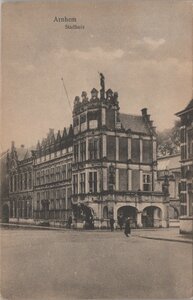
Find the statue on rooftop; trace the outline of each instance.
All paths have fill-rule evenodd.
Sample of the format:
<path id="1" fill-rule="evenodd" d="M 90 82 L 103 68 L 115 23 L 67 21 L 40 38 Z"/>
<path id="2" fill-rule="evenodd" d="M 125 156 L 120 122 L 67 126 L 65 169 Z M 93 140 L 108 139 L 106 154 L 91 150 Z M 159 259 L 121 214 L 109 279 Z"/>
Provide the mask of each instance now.
<path id="1" fill-rule="evenodd" d="M 105 78 L 103 74 L 101 73 L 99 73 L 100 77 L 100 81 L 101 89 L 100 90 L 101 98 L 104 98 L 105 92 Z"/>

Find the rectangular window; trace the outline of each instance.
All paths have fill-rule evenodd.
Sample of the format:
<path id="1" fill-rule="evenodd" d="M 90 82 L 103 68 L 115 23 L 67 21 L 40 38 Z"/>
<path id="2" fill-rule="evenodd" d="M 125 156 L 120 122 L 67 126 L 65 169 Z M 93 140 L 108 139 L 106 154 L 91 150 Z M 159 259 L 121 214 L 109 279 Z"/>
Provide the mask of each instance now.
<path id="1" fill-rule="evenodd" d="M 40 185 L 40 172 L 36 172 L 36 185 Z M 22 178 L 22 174 L 21 173 L 21 177 L 20 180 Z M 20 185 L 21 187 L 22 190 L 22 185 Z M 22 183 L 22 180 L 21 181 Z"/>
<path id="2" fill-rule="evenodd" d="M 108 160 L 115 161 L 116 159 L 116 140 L 115 136 L 107 136 L 107 156 Z"/>
<path id="3" fill-rule="evenodd" d="M 71 163 L 68 163 L 67 166 L 67 179 L 71 179 L 72 173 L 72 168 Z"/>
<path id="4" fill-rule="evenodd" d="M 41 173 L 41 177 L 40 181 L 41 185 L 45 183 L 44 172 L 44 170 L 42 170 Z"/>
<path id="5" fill-rule="evenodd" d="M 56 193 L 56 199 L 60 199 L 60 190 L 57 190 Z"/>
<path id="6" fill-rule="evenodd" d="M 137 191 L 140 189 L 140 171 L 138 170 L 132 170 L 132 190 Z"/>
<path id="7" fill-rule="evenodd" d="M 151 174 L 143 174 L 143 191 L 151 191 Z"/>
<path id="8" fill-rule="evenodd" d="M 90 160 L 94 160 L 99 159 L 99 139 L 90 139 L 88 144 L 89 158 Z"/>
<path id="9" fill-rule="evenodd" d="M 180 132 L 180 142 L 183 143 L 181 144 L 186 143 L 186 128 L 185 127 L 181 127 Z"/>
<path id="10" fill-rule="evenodd" d="M 66 197 L 66 189 L 63 189 L 62 192 L 62 209 L 65 209 Z"/>
<path id="11" fill-rule="evenodd" d="M 82 162 L 86 160 L 86 142 L 84 141 L 80 143 L 80 161 Z"/>
<path id="12" fill-rule="evenodd" d="M 60 181 L 60 166 L 59 166 L 57 167 L 56 168 L 56 181 Z"/>
<path id="13" fill-rule="evenodd" d="M 10 190 L 12 193 L 13 189 L 13 185 L 12 184 L 13 180 L 13 176 L 10 176 L 10 183 L 9 181 L 10 185 L 9 183 L 10 187 Z"/>
<path id="14" fill-rule="evenodd" d="M 187 159 L 187 146 L 185 145 L 181 145 L 181 159 L 183 160 Z"/>
<path id="15" fill-rule="evenodd" d="M 14 175 L 14 191 L 18 190 L 17 189 L 17 175 Z"/>
<path id="16" fill-rule="evenodd" d="M 77 144 L 75 145 L 74 146 L 74 161 L 77 162 L 78 162 L 79 154 L 79 145 Z"/>
<path id="17" fill-rule="evenodd" d="M 46 200 L 49 200 L 50 192 L 51 191 L 46 191 L 45 194 Z"/>
<path id="18" fill-rule="evenodd" d="M 127 162 L 128 158 L 128 139 L 125 137 L 120 137 L 119 140 L 119 161 L 123 162 Z"/>
<path id="19" fill-rule="evenodd" d="M 186 191 L 186 182 L 185 181 L 181 181 L 181 191 Z"/>
<path id="20" fill-rule="evenodd" d="M 143 162 L 146 163 L 152 163 L 153 159 L 153 145 L 151 140 L 143 140 Z"/>
<path id="21" fill-rule="evenodd" d="M 50 180 L 49 176 L 50 177 L 49 173 L 49 169 L 48 168 L 45 172 L 45 183 L 49 183 L 49 178 Z"/>
<path id="22" fill-rule="evenodd" d="M 128 187 L 128 182 L 127 169 L 119 169 L 119 190 L 122 191 L 127 191 Z"/>
<path id="23" fill-rule="evenodd" d="M 85 193 L 85 173 L 81 173 L 80 176 L 80 193 Z"/>
<path id="24" fill-rule="evenodd" d="M 115 111 L 111 109 L 107 109 L 106 112 L 106 125 L 108 129 L 114 129 L 115 127 Z"/>
<path id="25" fill-rule="evenodd" d="M 55 175 L 54 177 L 55 174 L 54 173 L 54 168 L 52 167 L 50 171 L 50 181 L 53 182 L 54 180 Z"/>
<path id="26" fill-rule="evenodd" d="M 65 180 L 66 180 L 66 164 L 62 166 L 62 179 Z"/>
<path id="27" fill-rule="evenodd" d="M 188 131 L 188 158 L 193 158 L 193 129 L 189 130 Z"/>
<path id="28" fill-rule="evenodd" d="M 134 163 L 139 163 L 140 161 L 140 140 L 138 139 L 131 139 L 131 158 Z"/>
<path id="29" fill-rule="evenodd" d="M 94 193 L 98 192 L 97 191 L 97 172 L 89 172 L 89 192 Z"/>
<path id="30" fill-rule="evenodd" d="M 29 176 L 29 189 L 33 188 L 32 187 L 32 173 L 30 171 Z"/>
<path id="31" fill-rule="evenodd" d="M 78 193 L 78 175 L 76 174 L 77 175 L 73 175 L 73 193 L 76 194 Z"/>
<path id="32" fill-rule="evenodd" d="M 27 189 L 27 173 L 24 173 L 24 189 Z"/>
<path id="33" fill-rule="evenodd" d="M 36 209 L 39 210 L 40 210 L 40 193 L 37 193 L 37 205 Z"/>
<path id="34" fill-rule="evenodd" d="M 67 209 L 71 209 L 72 205 L 71 204 L 71 198 L 72 192 L 71 188 L 68 188 L 67 191 Z"/>

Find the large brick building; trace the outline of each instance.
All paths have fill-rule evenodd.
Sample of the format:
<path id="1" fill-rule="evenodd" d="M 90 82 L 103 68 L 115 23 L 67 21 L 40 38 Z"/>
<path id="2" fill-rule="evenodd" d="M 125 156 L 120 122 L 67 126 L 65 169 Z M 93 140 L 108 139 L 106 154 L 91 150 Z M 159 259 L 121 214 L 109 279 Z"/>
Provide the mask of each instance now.
<path id="1" fill-rule="evenodd" d="M 59 132 L 55 135 L 52 129 L 46 138 L 38 144 L 31 157 L 19 162 L 15 168 L 20 168 L 24 182 L 28 180 L 27 190 L 23 191 L 18 188 L 19 197 L 23 199 L 22 205 L 26 205 L 24 199 L 29 199 L 32 191 L 32 207 L 29 211 L 33 213 L 32 220 L 37 223 L 43 221 L 63 225 L 72 213 L 74 226 L 81 227 L 85 226 L 102 228 L 109 226 L 109 218 L 113 217 L 117 223 L 118 216 L 126 217 L 130 216 L 133 226 L 148 226 L 164 227 L 168 226 L 168 212 L 169 200 L 166 181 L 165 193 L 156 190 L 157 172 L 157 146 L 155 129 L 146 108 L 142 109 L 140 116 L 120 113 L 118 94 L 110 89 L 106 91 L 104 77 L 101 73 L 100 92 L 93 88 L 91 92 L 91 97 L 87 97 L 87 92 L 82 92 L 81 99 L 77 96 L 74 101 L 73 116 L 73 124 L 68 131 Z M 14 172 L 20 173 L 19 169 L 13 172 L 10 165 L 10 187 L 15 184 Z M 10 209 L 14 211 L 11 200 L 16 191 L 14 187 L 10 192 Z M 31 191 L 29 182 L 32 167 L 33 173 L 33 185 Z"/>
<path id="2" fill-rule="evenodd" d="M 184 110 L 180 111 L 176 115 L 181 118 L 181 173 L 182 179 L 181 177 L 181 182 L 180 203 L 181 207 L 180 228 L 180 232 L 193 232 L 193 98 Z"/>

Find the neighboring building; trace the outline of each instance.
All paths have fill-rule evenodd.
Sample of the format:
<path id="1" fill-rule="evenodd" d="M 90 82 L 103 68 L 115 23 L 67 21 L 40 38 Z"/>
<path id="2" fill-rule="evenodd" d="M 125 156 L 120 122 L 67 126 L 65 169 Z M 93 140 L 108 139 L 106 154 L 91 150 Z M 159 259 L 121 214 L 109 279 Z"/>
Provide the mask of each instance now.
<path id="1" fill-rule="evenodd" d="M 186 232 L 193 232 L 193 174 L 193 98 L 184 110 L 181 111 L 175 114 L 181 118 L 181 172 L 182 176 L 181 183 L 181 187 L 180 200 L 181 204 L 180 231 L 181 233 Z"/>
<path id="2" fill-rule="evenodd" d="M 25 148 L 22 144 L 20 148 L 16 148 L 12 141 L 11 151 L 7 155 L 7 159 L 9 175 L 9 217 L 12 222 L 18 222 L 22 223 L 29 222 L 33 219 L 33 159 L 30 150 Z"/>
<path id="3" fill-rule="evenodd" d="M 164 193 L 156 189 L 157 175 L 156 132 L 146 108 L 142 109 L 142 115 L 132 115 L 119 112 L 118 94 L 110 89 L 105 91 L 104 77 L 101 73 L 101 84 L 100 97 L 96 89 L 91 90 L 91 98 L 88 99 L 86 92 L 82 92 L 82 102 L 78 96 L 74 100 L 73 119 L 73 124 L 68 131 L 59 132 L 55 135 L 51 129 L 46 139 L 39 143 L 30 156 L 28 151 L 23 158 L 19 160 L 18 153 L 13 145 L 9 155 L 10 193 L 10 217 L 15 220 L 30 219 L 36 223 L 46 222 L 58 226 L 63 226 L 72 214 L 74 226 L 92 228 L 96 227 L 101 228 L 109 226 L 109 218 L 114 217 L 116 224 L 119 216 L 124 219 L 129 216 L 133 227 L 167 227 L 169 219 L 168 212 L 169 206 L 168 183 L 164 182 Z"/>
<path id="4" fill-rule="evenodd" d="M 181 167 L 180 160 L 181 159 L 179 154 L 178 154 L 173 155 L 160 157 L 158 159 L 158 165 L 157 167 L 158 171 L 157 178 L 157 182 L 159 190 L 162 190 L 163 183 L 165 179 L 165 176 L 167 176 L 169 181 L 169 193 L 170 199 L 169 212 L 170 226 L 174 226 L 178 225 L 179 227 L 180 206 L 180 198 L 179 200 L 180 192 L 181 171 Z"/>
<path id="5" fill-rule="evenodd" d="M 7 155 L 8 151 L 2 153 L 0 157 L 0 198 L 0 216 L 1 222 L 6 223 L 9 221 L 9 176 L 7 162 Z"/>
<path id="6" fill-rule="evenodd" d="M 63 226 L 67 221 L 72 212 L 71 204 L 72 182 L 71 183 L 72 174 L 71 170 L 72 156 L 73 130 L 71 125 L 68 131 L 64 128 L 62 135 L 59 130 L 55 136 L 53 128 L 51 129 L 46 139 L 44 139 L 40 145 L 39 141 L 35 151 L 33 151 L 34 165 L 34 218 L 36 222 L 43 220 L 53 225 Z"/>
<path id="7" fill-rule="evenodd" d="M 130 217 L 134 226 L 143 227 L 161 226 L 165 227 L 168 226 L 168 211 L 169 201 L 168 197 L 161 192 L 155 191 L 155 185 L 157 177 L 157 158 L 156 149 L 157 149 L 155 128 L 146 109 L 144 108 L 141 115 L 131 115 L 119 112 L 118 94 L 110 89 L 105 92 L 105 85 L 103 76 L 101 76 L 101 84 L 100 97 L 96 89 L 92 89 L 91 94 L 91 99 L 88 99 L 86 92 L 82 92 L 82 102 L 78 96 L 74 100 L 73 121 L 74 134 L 73 149 L 72 180 L 72 203 L 78 226 L 82 226 L 83 221 L 91 228 L 94 220 L 94 226 L 101 227 L 106 227 L 109 217 L 113 217 L 117 222 L 117 216 L 122 216 L 123 218 Z"/>

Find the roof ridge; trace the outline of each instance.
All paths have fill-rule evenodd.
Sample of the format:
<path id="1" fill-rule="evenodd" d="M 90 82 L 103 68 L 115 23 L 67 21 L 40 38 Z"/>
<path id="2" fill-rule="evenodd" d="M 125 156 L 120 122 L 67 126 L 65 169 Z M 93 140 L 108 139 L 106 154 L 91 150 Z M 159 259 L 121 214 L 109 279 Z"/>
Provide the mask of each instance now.
<path id="1" fill-rule="evenodd" d="M 133 114 L 125 113 L 120 112 L 121 115 L 131 116 L 142 117 L 142 115 Z"/>

